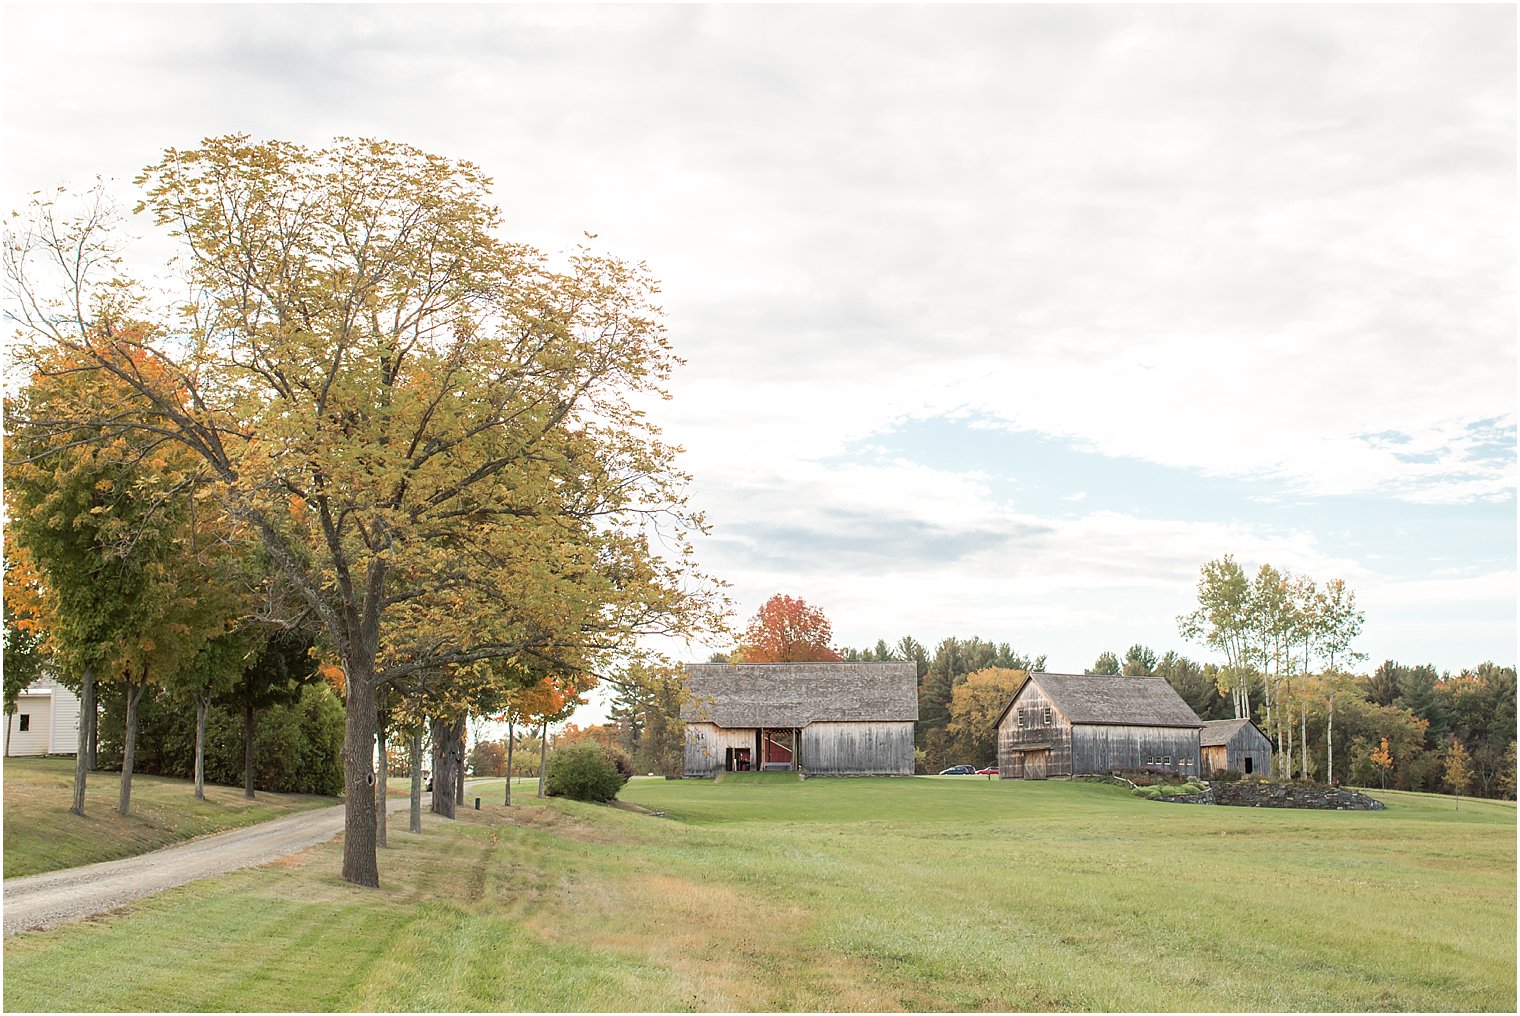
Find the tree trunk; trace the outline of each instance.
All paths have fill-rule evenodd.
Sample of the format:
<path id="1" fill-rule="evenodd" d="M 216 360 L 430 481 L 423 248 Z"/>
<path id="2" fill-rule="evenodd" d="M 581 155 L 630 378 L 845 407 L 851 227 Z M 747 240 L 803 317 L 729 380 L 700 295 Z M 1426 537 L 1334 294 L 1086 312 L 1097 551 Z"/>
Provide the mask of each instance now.
<path id="1" fill-rule="evenodd" d="M 1301 754 L 1302 758 L 1303 779 L 1307 782 L 1310 778 L 1309 759 L 1307 740 L 1307 693 L 1301 704 L 1301 722 L 1300 737 L 1302 744 Z"/>
<path id="2" fill-rule="evenodd" d="M 388 765 L 385 722 L 382 718 L 377 718 L 376 740 L 378 764 L 376 787 L 377 843 L 380 848 L 388 847 L 387 837 Z"/>
<path id="3" fill-rule="evenodd" d="M 455 782 L 456 804 L 463 807 L 465 801 L 465 735 L 466 719 L 461 719 L 458 724 L 455 745 L 456 767 Z"/>
<path id="4" fill-rule="evenodd" d="M 125 683 L 125 709 L 124 744 L 119 796 L 117 810 L 123 816 L 130 816 L 130 802 L 137 733 L 137 709 L 140 697 L 145 686 L 142 682 L 134 681 L 128 678 Z"/>
<path id="5" fill-rule="evenodd" d="M 346 882 L 374 888 L 379 885 L 376 839 L 374 748 L 376 713 L 374 663 L 375 655 L 372 649 L 368 654 L 355 651 L 345 663 L 347 694 L 343 755 L 345 791 L 345 815 L 342 876 Z"/>
<path id="6" fill-rule="evenodd" d="M 1264 691 L 1264 720 L 1267 730 L 1272 730 L 1273 714 L 1273 686 L 1271 681 L 1266 681 Z M 1269 760 L 1269 775 L 1271 775 L 1274 768 L 1273 764 Z M 1278 697 L 1280 698 L 1280 689 Z"/>
<path id="7" fill-rule="evenodd" d="M 545 795 L 546 761 L 547 739 L 547 722 L 541 725 L 540 770 L 537 795 L 541 800 Z"/>
<path id="8" fill-rule="evenodd" d="M 256 713 L 252 704 L 245 704 L 244 715 L 245 798 L 255 799 L 254 772 L 254 742 L 256 726 Z"/>
<path id="9" fill-rule="evenodd" d="M 455 785 L 456 781 L 454 765 L 455 761 L 453 723 L 445 719 L 433 718 L 431 724 L 433 747 L 433 784 L 431 812 L 453 820 L 456 816 Z"/>
<path id="10" fill-rule="evenodd" d="M 422 764 L 421 731 L 419 727 L 411 733 L 410 753 L 411 757 L 410 830 L 414 833 L 422 833 L 421 805 L 422 795 Z"/>
<path id="11" fill-rule="evenodd" d="M 508 726 L 508 739 L 504 804 L 509 807 L 511 806 L 512 772 L 512 763 L 515 737 L 513 724 L 509 719 Z"/>
<path id="12" fill-rule="evenodd" d="M 87 673 L 91 674 L 88 709 L 88 726 L 89 730 L 87 767 L 87 771 L 98 771 L 98 741 L 99 737 L 98 724 L 99 714 L 98 691 L 93 680 L 93 671 L 87 668 Z"/>
<path id="13" fill-rule="evenodd" d="M 209 694 L 197 694 L 196 699 L 196 733 L 194 771 L 194 795 L 197 799 L 205 800 L 205 739 L 210 700 Z"/>
<path id="14" fill-rule="evenodd" d="M 1333 769 L 1333 731 L 1334 697 L 1333 692 L 1328 698 L 1327 727 L 1327 734 L 1326 738 L 1327 744 L 1327 784 L 1334 786 Z"/>
<path id="15" fill-rule="evenodd" d="M 74 788 L 74 797 L 70 812 L 80 816 L 84 815 L 85 791 L 87 774 L 91 767 L 89 753 L 90 724 L 82 723 L 79 728 Z M 86 665 L 84 669 L 81 692 L 81 713 L 93 713 L 95 708 L 95 685 L 92 665 Z"/>

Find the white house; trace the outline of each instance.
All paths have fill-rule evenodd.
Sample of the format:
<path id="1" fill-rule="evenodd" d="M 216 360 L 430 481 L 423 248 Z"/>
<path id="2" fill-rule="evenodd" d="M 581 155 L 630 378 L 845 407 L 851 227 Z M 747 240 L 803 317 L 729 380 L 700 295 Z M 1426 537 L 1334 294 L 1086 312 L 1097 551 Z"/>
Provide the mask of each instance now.
<path id="1" fill-rule="evenodd" d="M 18 697 L 16 712 L 8 717 L 5 745 L 7 756 L 39 756 L 53 754 L 73 754 L 77 752 L 80 709 L 77 695 L 51 677 L 43 677 L 26 687 Z"/>

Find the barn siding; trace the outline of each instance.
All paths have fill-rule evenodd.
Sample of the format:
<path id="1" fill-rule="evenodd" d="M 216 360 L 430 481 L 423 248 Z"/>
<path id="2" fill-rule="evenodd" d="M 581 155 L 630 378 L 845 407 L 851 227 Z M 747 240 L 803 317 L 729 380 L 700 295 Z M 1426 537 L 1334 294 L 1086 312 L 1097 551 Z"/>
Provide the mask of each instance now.
<path id="1" fill-rule="evenodd" d="M 1200 732 L 1196 729 L 1163 727 L 1079 724 L 1073 728 L 1072 747 L 1073 768 L 1066 773 L 1103 773 L 1114 767 L 1139 768 L 1147 764 L 1147 759 L 1157 756 L 1170 756 L 1174 762 L 1168 769 L 1187 775 L 1198 775 L 1200 770 Z M 1187 764 L 1181 764 L 1178 760 L 1188 760 Z"/>
<path id="2" fill-rule="evenodd" d="M 1272 745 L 1254 724 L 1248 723 L 1243 725 L 1227 743 L 1228 768 L 1241 773 L 1245 773 L 1245 758 L 1250 757 L 1252 761 L 1252 773 L 1266 775 L 1270 770 Z"/>
<path id="3" fill-rule="evenodd" d="M 904 721 L 849 722 L 818 721 L 802 728 L 800 759 L 802 773 L 809 775 L 911 775 L 914 770 L 914 723 Z"/>
<path id="4" fill-rule="evenodd" d="M 998 725 L 998 754 L 1000 777 L 1024 779 L 1023 749 L 1049 748 L 1046 772 L 1048 776 L 1067 776 L 1071 774 L 1072 749 L 1071 728 L 1040 689 L 1032 682 L 1025 682 Z M 1019 709 L 1026 710 L 1026 726 L 1019 727 Z M 1050 708 L 1051 722 L 1044 723 L 1044 710 Z"/>
<path id="5" fill-rule="evenodd" d="M 723 771 L 726 749 L 730 747 L 754 749 L 757 730 L 753 728 L 722 728 L 710 723 L 687 723 L 685 733 L 685 776 L 710 776 Z"/>

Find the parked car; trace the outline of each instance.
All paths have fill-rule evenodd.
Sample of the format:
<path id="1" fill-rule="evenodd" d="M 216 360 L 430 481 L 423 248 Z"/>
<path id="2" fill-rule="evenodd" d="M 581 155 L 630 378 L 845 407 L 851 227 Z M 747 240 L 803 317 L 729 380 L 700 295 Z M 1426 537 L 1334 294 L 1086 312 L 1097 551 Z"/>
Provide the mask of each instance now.
<path id="1" fill-rule="evenodd" d="M 939 775 L 973 775 L 977 773 L 975 767 L 968 765 L 956 765 L 941 771 Z"/>
<path id="2" fill-rule="evenodd" d="M 990 766 L 975 771 L 977 775 L 1000 775 L 1000 771 L 998 767 L 994 766 Z"/>

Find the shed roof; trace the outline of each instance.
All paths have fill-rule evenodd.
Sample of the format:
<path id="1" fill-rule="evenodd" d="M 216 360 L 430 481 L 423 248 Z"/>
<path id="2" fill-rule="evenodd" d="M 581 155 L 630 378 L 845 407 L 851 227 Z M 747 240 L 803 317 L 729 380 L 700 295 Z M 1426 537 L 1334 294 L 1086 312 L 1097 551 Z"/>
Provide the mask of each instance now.
<path id="1" fill-rule="evenodd" d="M 1243 727 L 1255 724 L 1248 717 L 1222 720 L 1204 721 L 1200 742 L 1200 746 L 1216 746 L 1227 745 Z"/>
<path id="2" fill-rule="evenodd" d="M 1189 706 L 1163 678 L 1102 675 L 1078 675 L 1031 672 L 1026 681 L 1035 684 L 1070 723 L 1141 726 L 1200 728 L 1204 725 Z M 1012 700 L 999 719 L 999 724 L 1013 705 Z"/>
<path id="3" fill-rule="evenodd" d="M 710 722 L 726 728 L 772 727 L 797 729 L 816 721 L 916 721 L 918 717 L 917 666 L 911 662 L 869 663 L 693 664 L 686 664 L 689 695 L 680 712 L 684 722 Z"/>

